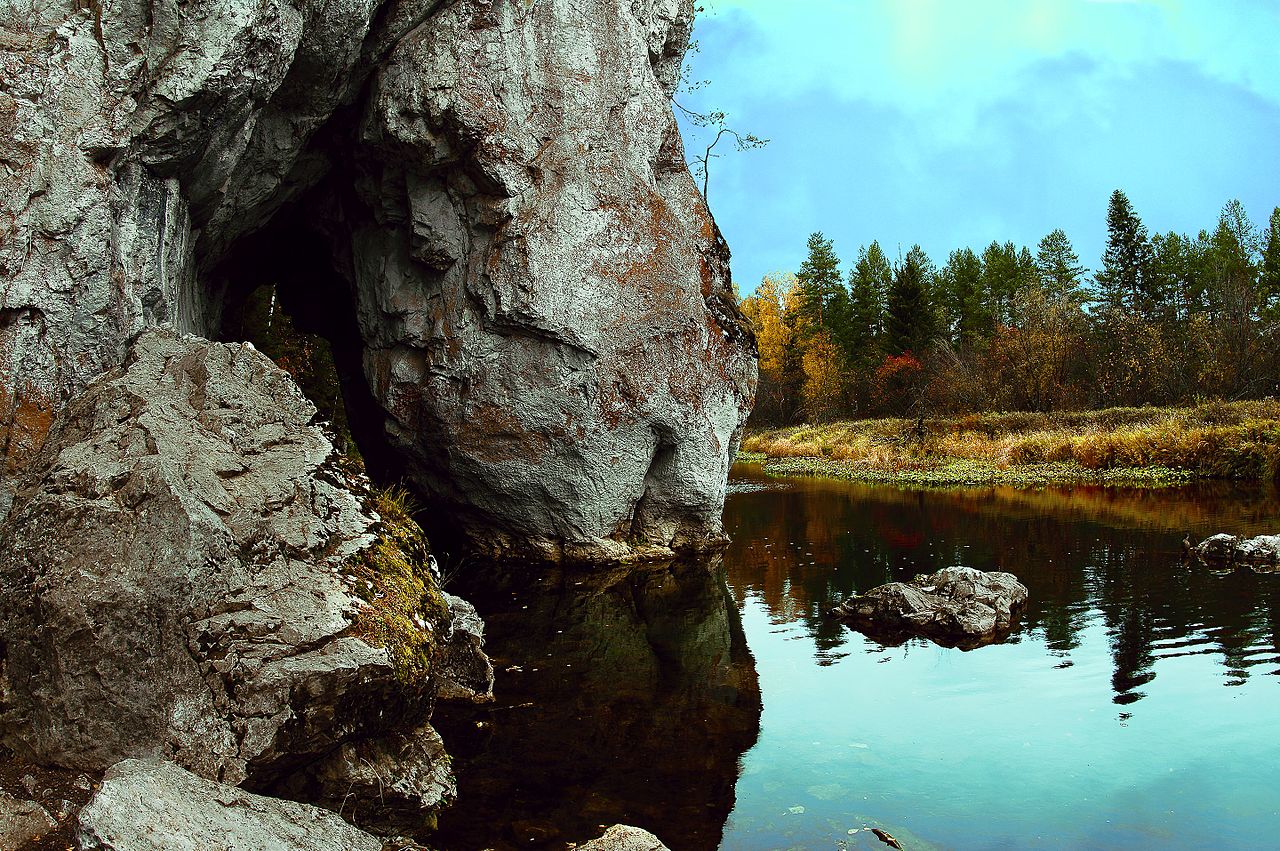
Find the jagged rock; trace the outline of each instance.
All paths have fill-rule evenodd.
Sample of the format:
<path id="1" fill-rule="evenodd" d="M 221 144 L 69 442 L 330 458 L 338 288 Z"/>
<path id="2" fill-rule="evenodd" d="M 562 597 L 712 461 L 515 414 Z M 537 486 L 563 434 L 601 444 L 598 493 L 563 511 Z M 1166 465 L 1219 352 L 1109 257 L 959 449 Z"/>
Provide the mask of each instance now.
<path id="1" fill-rule="evenodd" d="M 448 520 L 483 550 L 533 549 L 546 557 L 623 555 L 632 543 L 678 548 L 718 537 L 729 466 L 755 386 L 754 342 L 730 295 L 728 253 L 686 166 L 670 99 L 693 21 L 689 0 L 603 0 L 588 6 L 461 0 L 446 6 L 397 44 L 374 79 L 354 157 L 362 164 L 361 208 L 344 207 L 343 220 L 355 222 L 349 273 L 355 280 L 368 384 L 387 414 L 386 433 L 421 488 L 452 510 Z"/>
<path id="2" fill-rule="evenodd" d="M 41 836 L 57 827 L 58 822 L 44 808 L 34 801 L 18 799 L 4 792 L 0 792 L 0 849 L 18 849 L 36 837 Z"/>
<path id="3" fill-rule="evenodd" d="M 204 776 L 238 784 L 249 776 L 262 783 L 345 742 L 423 720 L 431 708 L 430 682 L 408 678 L 395 661 L 403 647 L 374 646 L 365 629 L 379 605 L 364 608 L 369 553 L 386 549 L 387 538 L 340 469 L 331 444 L 311 420 L 315 411 L 286 374 L 249 346 L 219 344 L 154 329 L 141 335 L 124 366 L 103 376 L 68 404 L 34 465 L 0 534 L 0 665 L 0 734 L 17 754 L 33 761 L 83 769 L 102 768 L 130 756 L 165 756 Z M 442 600 L 432 609 L 424 598 L 422 616 L 399 641 L 427 650 L 444 625 Z"/>
<path id="4" fill-rule="evenodd" d="M 434 670 L 437 682 L 437 699 L 471 703 L 486 703 L 493 700 L 494 671 L 490 660 L 483 650 L 484 640 L 484 623 L 473 605 L 459 597 L 445 593 L 444 598 L 449 607 L 451 619 L 448 632 L 441 641 Z"/>
<path id="5" fill-rule="evenodd" d="M 327 313 L 350 323 L 355 342 L 348 397 L 372 408 L 366 443 L 377 438 L 471 542 L 496 552 L 530 549 L 547 556 L 624 556 L 638 546 L 694 546 L 719 538 L 727 470 L 755 389 L 754 340 L 732 297 L 726 247 L 690 175 L 669 101 L 692 26 L 693 0 L 607 0 L 587 5 L 480 0 L 192 0 L 174 5 L 122 0 L 105 10 L 95 3 L 7 4 L 0 15 L 0 220 L 5 223 L 0 249 L 0 516 L 12 492 L 15 474 L 35 457 L 63 401 L 122 360 L 132 337 L 155 324 L 215 337 L 237 290 L 292 267 L 307 298 L 325 293 Z M 266 270 L 248 245 L 274 229 L 320 236 L 334 255 L 322 261 L 345 289 L 317 287 L 310 248 L 268 241 L 260 255 L 289 258 Z"/>
<path id="6" fill-rule="evenodd" d="M 582 851 L 668 851 L 667 847 L 652 833 L 636 827 L 625 825 L 613 825 L 601 836 L 577 847 Z"/>
<path id="7" fill-rule="evenodd" d="M 1280 564 L 1280 535 L 1264 535 L 1251 538 L 1247 538 L 1226 534 L 1216 534 L 1204 540 L 1193 548 L 1196 555 L 1203 561 L 1213 564 L 1237 564 L 1261 567 Z"/>
<path id="8" fill-rule="evenodd" d="M 248 851 L 381 851 L 383 842 L 349 824 L 331 812 L 316 807 L 250 794 L 240 789 L 203 779 L 172 763 L 159 760 L 125 760 L 109 768 L 100 790 L 80 813 L 80 848 L 86 851 L 202 851 L 225 848 Z"/>
<path id="9" fill-rule="evenodd" d="M 1027 602 L 1028 590 L 1010 573 L 981 571 L 956 565 L 930 574 L 917 576 L 909 583 L 895 582 L 873 588 L 865 594 L 852 597 L 830 611 L 831 615 L 849 621 L 870 636 L 893 642 L 912 635 L 926 636 L 938 642 L 963 646 L 975 646 L 998 639 L 1008 632 L 1013 620 Z"/>
<path id="10" fill-rule="evenodd" d="M 457 792 L 450 760 L 440 736 L 429 724 L 410 732 L 343 745 L 327 757 L 306 767 L 284 783 L 276 785 L 272 791 L 295 800 L 303 800 L 336 812 L 355 824 L 386 834 L 400 833 L 416 834 L 435 828 L 437 812 L 452 802 Z"/>

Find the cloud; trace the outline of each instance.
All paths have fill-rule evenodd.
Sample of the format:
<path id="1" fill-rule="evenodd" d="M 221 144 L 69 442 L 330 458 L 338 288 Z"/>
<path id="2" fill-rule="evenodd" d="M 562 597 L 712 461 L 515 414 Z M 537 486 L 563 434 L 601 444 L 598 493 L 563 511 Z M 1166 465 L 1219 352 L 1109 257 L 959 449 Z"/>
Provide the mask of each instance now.
<path id="1" fill-rule="evenodd" d="M 878 238 L 891 255 L 919 240 L 937 261 L 954 248 L 1008 239 L 1032 245 L 1055 226 L 1067 229 L 1086 264 L 1096 264 L 1103 238 L 1106 197 L 1117 186 L 1125 188 L 1152 230 L 1194 231 L 1211 226 L 1222 203 L 1238 195 L 1259 221 L 1276 205 L 1280 174 L 1280 73 L 1275 72 L 1272 36 L 1280 22 L 1280 4 L 1151 2 L 1117 4 L 1056 0 L 895 0 L 891 2 L 720 0 L 696 30 L 703 50 L 694 60 L 694 74 L 713 81 L 692 104 L 724 108 L 738 126 L 774 139 L 764 151 L 728 155 L 712 164 L 711 204 L 735 252 L 735 275 L 747 290 L 765 272 L 799 265 L 807 233 L 820 229 L 833 237 L 846 260 L 855 256 L 857 246 Z"/>

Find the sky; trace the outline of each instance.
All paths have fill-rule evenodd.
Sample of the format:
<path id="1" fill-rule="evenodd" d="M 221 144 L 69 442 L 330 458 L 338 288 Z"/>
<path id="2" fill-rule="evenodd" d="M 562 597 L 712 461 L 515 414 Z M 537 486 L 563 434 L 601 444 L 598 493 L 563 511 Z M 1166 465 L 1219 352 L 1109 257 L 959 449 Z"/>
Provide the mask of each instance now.
<path id="1" fill-rule="evenodd" d="M 734 278 L 745 296 L 766 273 L 798 269 L 809 233 L 822 230 L 848 267 L 861 246 L 877 239 L 892 259 L 918 242 L 940 267 L 955 248 L 1009 241 L 1032 248 L 1055 227 L 1065 229 L 1086 267 L 1097 268 L 1104 248 L 1106 203 L 1113 189 L 1122 188 L 1151 232 L 1197 233 L 1214 226 L 1223 204 L 1236 197 L 1260 226 L 1280 202 L 1280 0 L 704 0 L 694 35 L 700 49 L 687 60 L 691 79 L 711 82 L 676 99 L 694 111 L 724 110 L 733 128 L 771 139 L 764 149 L 738 153 L 723 141 L 711 166 L 708 202 L 733 251 Z M 690 157 L 707 145 L 707 134 L 683 123 Z"/>

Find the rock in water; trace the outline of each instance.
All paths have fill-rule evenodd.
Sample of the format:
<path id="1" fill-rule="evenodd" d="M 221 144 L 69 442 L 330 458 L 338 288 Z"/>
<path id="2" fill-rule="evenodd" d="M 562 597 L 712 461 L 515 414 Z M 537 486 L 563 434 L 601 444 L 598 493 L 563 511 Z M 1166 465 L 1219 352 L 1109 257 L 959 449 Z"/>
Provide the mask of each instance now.
<path id="1" fill-rule="evenodd" d="M 203 851 L 226 848 L 248 851 L 382 851 L 382 841 L 350 825 L 331 812 L 303 804 L 263 797 L 195 776 L 174 764 L 158 760 L 125 760 L 109 768 L 100 790 L 80 814 L 80 848 L 86 851 Z"/>
<path id="2" fill-rule="evenodd" d="M 627 825 L 613 825 L 601 836 L 578 846 L 579 851 L 668 851 L 667 847 L 653 834 L 643 829 Z"/>
<path id="3" fill-rule="evenodd" d="M 163 756 L 207 777 L 238 784 L 248 778 L 262 784 L 351 740 L 380 735 L 398 725 L 415 726 L 429 714 L 433 684 L 405 661 L 429 653 L 446 624 L 443 600 L 424 583 L 419 611 L 406 616 L 399 632 L 385 627 L 379 594 L 382 567 L 397 545 L 353 491 L 327 438 L 311 421 L 315 411 L 286 374 L 249 346 L 219 344 L 154 329 L 140 336 L 124 367 L 111 371 L 70 402 L 18 492 L 10 519 L 0 531 L 0 665 L 0 728 L 6 745 L 33 761 L 83 769 L 104 768 L 127 756 Z"/>
<path id="4" fill-rule="evenodd" d="M 483 651 L 484 639 L 484 623 L 471 603 L 447 592 L 444 596 L 450 610 L 450 622 L 448 631 L 441 641 L 435 669 L 438 699 L 470 703 L 487 703 L 493 700 L 494 671 L 490 660 Z"/>
<path id="5" fill-rule="evenodd" d="M 0 44 L 0 221 L 5 222 L 0 257 L 0 515 L 12 491 L 12 475 L 35 457 L 63 400 L 121 361 L 134 335 L 156 324 L 213 337 L 244 288 L 270 280 L 293 288 L 346 337 L 348 396 L 361 402 L 365 438 L 448 512 L 448 524 L 484 550 L 587 558 L 627 556 L 634 547 L 694 547 L 720 538 L 726 474 L 756 387 L 755 342 L 731 295 L 728 251 L 687 169 L 670 101 L 692 25 L 693 0 L 600 0 L 591 4 L 420 0 L 196 0 L 168 5 L 124 0 L 100 14 L 88 5 L 9 5 Z"/>
<path id="6" fill-rule="evenodd" d="M 1015 616 L 1025 607 L 1029 592 L 1011 573 L 987 572 L 955 565 L 928 575 L 918 575 L 909 583 L 889 583 L 872 589 L 865 594 L 852 597 L 830 611 L 831 615 L 847 620 L 873 638 L 894 644 L 914 635 L 928 637 L 943 645 L 967 647 L 990 643 L 1006 635 Z"/>
<path id="7" fill-rule="evenodd" d="M 1266 568 L 1280 564 L 1280 535 L 1263 535 L 1248 539 L 1228 534 L 1216 534 L 1204 540 L 1192 549 L 1200 560 L 1210 564 L 1236 564 L 1258 568 Z"/>

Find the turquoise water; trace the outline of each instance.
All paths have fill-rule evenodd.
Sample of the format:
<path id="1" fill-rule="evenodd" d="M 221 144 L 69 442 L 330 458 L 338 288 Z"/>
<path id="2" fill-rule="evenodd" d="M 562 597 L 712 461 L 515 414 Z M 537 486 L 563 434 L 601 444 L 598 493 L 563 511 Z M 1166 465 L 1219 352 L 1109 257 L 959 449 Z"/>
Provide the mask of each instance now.
<path id="1" fill-rule="evenodd" d="M 1280 504 L 1273 490 L 1214 486 L 1147 492 L 1096 489 L 917 492 L 820 480 L 767 481 L 756 468 L 738 467 L 724 519 L 734 542 L 721 559 L 606 573 L 517 568 L 467 588 L 489 623 L 489 648 L 499 671 L 496 704 L 476 710 L 442 709 L 436 717 L 458 767 L 460 804 L 444 815 L 433 848 L 568 848 L 618 821 L 651 829 L 673 849 L 885 849 L 867 828 L 887 830 L 907 848 L 1280 848 L 1280 575 L 1212 571 L 1179 558 L 1183 534 L 1275 532 L 1280 526 Z M 854 592 L 950 564 L 1013 571 L 1031 590 L 1030 606 L 1008 643 L 962 652 L 919 640 L 887 648 L 824 616 L 825 610 Z"/>
<path id="2" fill-rule="evenodd" d="M 759 741 L 745 756 L 722 846 L 727 849 L 886 848 L 864 828 L 880 826 L 910 848 L 1262 848 L 1280 844 L 1280 597 L 1277 575 L 1217 574 L 1179 560 L 1182 533 L 1273 531 L 1280 524 L 1275 499 L 1262 493 L 1208 488 L 1145 494 L 1095 490 L 914 493 L 831 482 L 801 481 L 786 488 L 732 496 L 726 515 L 735 542 L 726 557 L 728 581 L 740 606 L 764 701 Z M 918 641 L 887 648 L 823 619 L 820 612 L 850 592 L 952 563 L 1015 572 L 1031 590 L 1031 609 L 1010 643 L 965 652 Z"/>

